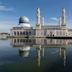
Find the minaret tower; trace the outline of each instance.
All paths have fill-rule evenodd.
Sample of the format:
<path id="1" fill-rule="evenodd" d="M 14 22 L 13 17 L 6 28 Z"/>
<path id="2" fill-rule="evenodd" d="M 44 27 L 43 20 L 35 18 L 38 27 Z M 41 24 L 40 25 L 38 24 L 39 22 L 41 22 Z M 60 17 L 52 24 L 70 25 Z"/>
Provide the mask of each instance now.
<path id="1" fill-rule="evenodd" d="M 62 18 L 62 24 L 60 25 L 65 26 L 66 26 L 66 19 L 65 12 L 65 8 L 62 8 L 62 15 L 61 20 Z"/>
<path id="2" fill-rule="evenodd" d="M 37 8 L 37 19 L 36 23 L 37 21 L 36 25 L 36 29 L 40 29 L 40 8 Z"/>

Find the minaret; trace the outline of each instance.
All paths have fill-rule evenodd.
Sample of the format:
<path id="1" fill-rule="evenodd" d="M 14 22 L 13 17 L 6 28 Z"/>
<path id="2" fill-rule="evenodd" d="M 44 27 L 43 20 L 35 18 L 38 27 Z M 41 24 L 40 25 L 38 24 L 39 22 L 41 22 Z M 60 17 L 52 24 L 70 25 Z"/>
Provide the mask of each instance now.
<path id="1" fill-rule="evenodd" d="M 61 20 L 62 18 L 62 24 L 60 25 L 65 26 L 66 25 L 66 21 L 65 17 L 66 19 L 65 12 L 65 8 L 62 8 L 62 15 Z"/>
<path id="2" fill-rule="evenodd" d="M 40 8 L 37 8 L 37 18 L 36 25 L 36 29 L 40 29 Z"/>

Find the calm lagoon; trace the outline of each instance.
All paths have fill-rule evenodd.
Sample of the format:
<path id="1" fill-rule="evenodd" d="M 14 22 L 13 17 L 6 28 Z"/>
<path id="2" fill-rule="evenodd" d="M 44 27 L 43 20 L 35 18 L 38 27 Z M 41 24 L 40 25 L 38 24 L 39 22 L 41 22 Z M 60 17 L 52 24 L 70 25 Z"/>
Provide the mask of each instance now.
<path id="1" fill-rule="evenodd" d="M 49 39 L 39 38 L 33 39 L 35 38 L 30 39 L 18 38 L 10 38 L 12 39 L 0 40 L 0 72 L 72 72 L 72 40 L 60 39 Z"/>

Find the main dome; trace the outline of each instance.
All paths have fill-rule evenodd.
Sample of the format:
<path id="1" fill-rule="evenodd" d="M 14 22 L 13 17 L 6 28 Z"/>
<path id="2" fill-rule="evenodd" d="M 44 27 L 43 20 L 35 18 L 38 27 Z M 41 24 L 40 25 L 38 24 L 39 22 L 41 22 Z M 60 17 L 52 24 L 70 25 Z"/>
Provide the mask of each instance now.
<path id="1" fill-rule="evenodd" d="M 30 23 L 29 25 L 29 21 L 28 17 L 24 16 L 23 16 L 19 18 L 19 25 L 17 26 L 26 27 L 31 27 Z"/>
<path id="2" fill-rule="evenodd" d="M 29 23 L 29 19 L 25 16 L 19 18 L 19 23 Z"/>

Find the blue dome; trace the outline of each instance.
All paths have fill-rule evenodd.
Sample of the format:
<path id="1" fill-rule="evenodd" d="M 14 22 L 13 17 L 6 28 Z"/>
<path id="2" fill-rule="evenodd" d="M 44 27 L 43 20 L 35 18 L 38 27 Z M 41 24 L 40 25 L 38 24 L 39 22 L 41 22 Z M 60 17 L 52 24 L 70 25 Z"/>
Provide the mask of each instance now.
<path id="1" fill-rule="evenodd" d="M 19 23 L 29 23 L 29 19 L 25 16 L 21 17 L 20 16 Z"/>

